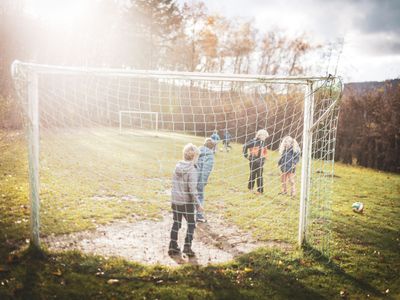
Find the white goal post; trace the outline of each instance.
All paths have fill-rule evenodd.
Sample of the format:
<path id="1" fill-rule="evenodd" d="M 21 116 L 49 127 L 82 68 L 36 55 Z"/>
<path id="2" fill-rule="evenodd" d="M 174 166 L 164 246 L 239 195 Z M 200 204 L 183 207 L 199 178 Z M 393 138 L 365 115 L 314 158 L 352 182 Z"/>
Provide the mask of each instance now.
<path id="1" fill-rule="evenodd" d="M 159 119 L 158 115 L 160 115 L 156 112 L 144 111 L 127 111 L 123 110 L 125 111 L 119 111 L 119 130 L 121 134 L 123 131 L 123 124 L 122 120 L 123 118 L 123 114 L 132 115 L 132 114 L 145 115 L 155 116 L 155 117 L 154 121 L 153 120 L 151 121 L 156 123 L 155 124 L 154 130 L 157 131 L 159 126 L 158 125 Z"/>
<path id="2" fill-rule="evenodd" d="M 331 111 L 337 108 L 339 97 L 330 103 L 324 111 L 318 115 L 314 114 L 315 107 L 314 94 L 321 86 L 316 87 L 316 82 L 327 82 L 336 78 L 329 76 L 317 76 L 313 77 L 303 76 L 282 76 L 227 74 L 188 72 L 171 72 L 116 69 L 67 67 L 35 64 L 15 61 L 12 65 L 12 73 L 16 87 L 21 81 L 21 73 L 28 79 L 28 89 L 26 94 L 28 111 L 29 153 L 29 167 L 31 214 L 31 243 L 40 249 L 39 226 L 39 197 L 40 193 L 39 172 L 39 112 L 38 107 L 40 102 L 39 93 L 41 81 L 37 79 L 39 75 L 45 75 L 60 74 L 68 76 L 75 75 L 83 76 L 88 75 L 93 76 L 119 78 L 177 80 L 198 80 L 206 82 L 230 82 L 266 84 L 286 84 L 304 88 L 303 109 L 302 117 L 303 121 L 301 128 L 302 147 L 300 201 L 298 225 L 298 245 L 303 245 L 306 240 L 307 216 L 307 205 L 310 195 L 310 184 L 312 156 L 313 135 L 318 128 L 319 124 L 324 122 Z M 118 120 L 113 123 L 119 122 L 119 132 L 123 133 L 123 115 L 148 115 L 155 126 L 154 131 L 164 130 L 163 126 L 164 121 L 162 112 L 149 111 L 153 108 L 146 108 L 150 110 L 118 110 Z M 329 137 L 329 143 L 333 142 L 334 149 L 335 133 Z M 328 155 L 332 155 L 331 151 Z"/>

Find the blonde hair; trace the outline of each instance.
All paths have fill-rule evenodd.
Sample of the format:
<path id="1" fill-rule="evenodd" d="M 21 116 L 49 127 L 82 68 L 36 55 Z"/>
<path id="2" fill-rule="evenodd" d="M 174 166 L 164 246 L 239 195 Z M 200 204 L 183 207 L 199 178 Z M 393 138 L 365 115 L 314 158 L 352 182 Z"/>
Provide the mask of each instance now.
<path id="1" fill-rule="evenodd" d="M 269 135 L 267 131 L 268 130 L 262 129 L 258 131 L 255 137 L 257 139 L 261 139 L 259 140 L 265 141 L 265 139 L 269 137 Z"/>
<path id="2" fill-rule="evenodd" d="M 186 144 L 183 149 L 183 159 L 186 161 L 192 161 L 196 159 L 196 157 L 198 157 L 200 152 L 199 150 L 194 144 L 190 143 L 188 144 Z"/>
<path id="3" fill-rule="evenodd" d="M 215 146 L 215 142 L 210 138 L 206 138 L 204 142 L 204 146 L 205 146 L 210 149 L 213 149 Z"/>
<path id="4" fill-rule="evenodd" d="M 292 147 L 294 152 L 299 152 L 300 154 L 300 148 L 298 143 L 295 139 L 290 136 L 285 136 L 282 140 L 282 141 L 279 147 L 279 153 L 282 154 L 283 154 L 284 151 Z"/>

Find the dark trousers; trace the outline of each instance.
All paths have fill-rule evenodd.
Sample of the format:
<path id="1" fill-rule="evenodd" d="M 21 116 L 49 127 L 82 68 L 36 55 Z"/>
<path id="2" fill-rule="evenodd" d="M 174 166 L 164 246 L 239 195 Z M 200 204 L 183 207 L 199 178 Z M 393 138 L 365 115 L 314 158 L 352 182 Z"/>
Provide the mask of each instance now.
<path id="1" fill-rule="evenodd" d="M 248 185 L 248 189 L 252 190 L 254 188 L 255 182 L 256 180 L 257 182 L 257 191 L 261 193 L 263 193 L 264 189 L 263 184 L 263 174 L 264 158 L 256 158 L 258 159 L 254 159 L 250 160 L 249 164 L 250 168 L 250 175 Z"/>
<path id="2" fill-rule="evenodd" d="M 188 226 L 187 229 L 185 241 L 185 245 L 190 247 L 191 245 L 195 228 L 195 208 L 194 204 L 188 204 L 180 205 L 172 204 L 173 216 L 173 225 L 171 229 L 171 235 L 170 233 L 171 242 L 177 243 L 178 239 L 178 232 L 182 225 L 182 217 L 185 218 Z"/>

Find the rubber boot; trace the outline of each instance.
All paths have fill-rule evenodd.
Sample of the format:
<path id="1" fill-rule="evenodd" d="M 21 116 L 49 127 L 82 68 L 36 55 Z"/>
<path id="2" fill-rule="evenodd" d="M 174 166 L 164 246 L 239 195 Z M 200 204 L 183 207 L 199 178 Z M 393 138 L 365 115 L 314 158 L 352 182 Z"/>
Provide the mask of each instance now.
<path id="1" fill-rule="evenodd" d="M 194 250 L 192 250 L 190 245 L 184 245 L 183 253 L 187 255 L 189 257 L 193 257 L 195 256 L 195 252 L 192 251 Z"/>
<path id="2" fill-rule="evenodd" d="M 179 255 L 180 253 L 180 249 L 176 241 L 170 241 L 169 246 L 168 254 L 171 255 Z"/>

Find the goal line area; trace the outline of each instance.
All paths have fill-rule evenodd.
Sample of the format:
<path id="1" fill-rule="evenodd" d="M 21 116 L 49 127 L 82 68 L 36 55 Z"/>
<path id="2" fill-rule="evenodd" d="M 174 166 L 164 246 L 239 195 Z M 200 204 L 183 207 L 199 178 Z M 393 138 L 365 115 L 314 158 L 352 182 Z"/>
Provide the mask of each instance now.
<path id="1" fill-rule="evenodd" d="M 135 249 L 143 256 L 127 257 L 134 260 L 158 262 L 145 257 L 156 257 L 158 252 L 167 253 L 173 219 L 170 201 L 176 164 L 183 159 L 184 146 L 191 142 L 214 158 L 208 178 L 196 183 L 196 192 L 204 196 L 204 213 L 207 223 L 197 223 L 192 248 L 202 249 L 198 259 L 219 262 L 259 247 L 278 247 L 288 250 L 306 243 L 324 254 L 329 254 L 330 234 L 330 213 L 338 107 L 342 89 L 341 79 L 330 76 L 322 77 L 277 77 L 258 75 L 218 74 L 62 67 L 15 62 L 12 71 L 16 90 L 25 113 L 28 140 L 32 243 L 39 247 L 43 244 L 51 248 L 62 241 L 57 237 L 75 234 L 77 247 L 82 250 L 90 247 L 81 241 L 91 237 L 77 234 L 93 230 L 93 240 L 105 242 L 92 247 L 112 252 L 116 249 Z M 114 229 L 104 226 L 113 225 L 126 229 L 126 242 Z M 213 136 L 216 147 L 207 147 L 204 140 Z M 185 231 L 179 230 L 179 244 L 184 245 Z M 95 234 L 103 230 L 108 238 L 101 239 Z M 130 244 L 132 240 L 142 241 L 143 246 Z M 260 132 L 268 132 L 259 145 Z M 115 244 L 116 235 L 121 237 L 119 246 Z M 159 262 L 168 264 L 168 258 L 160 258 Z"/>

